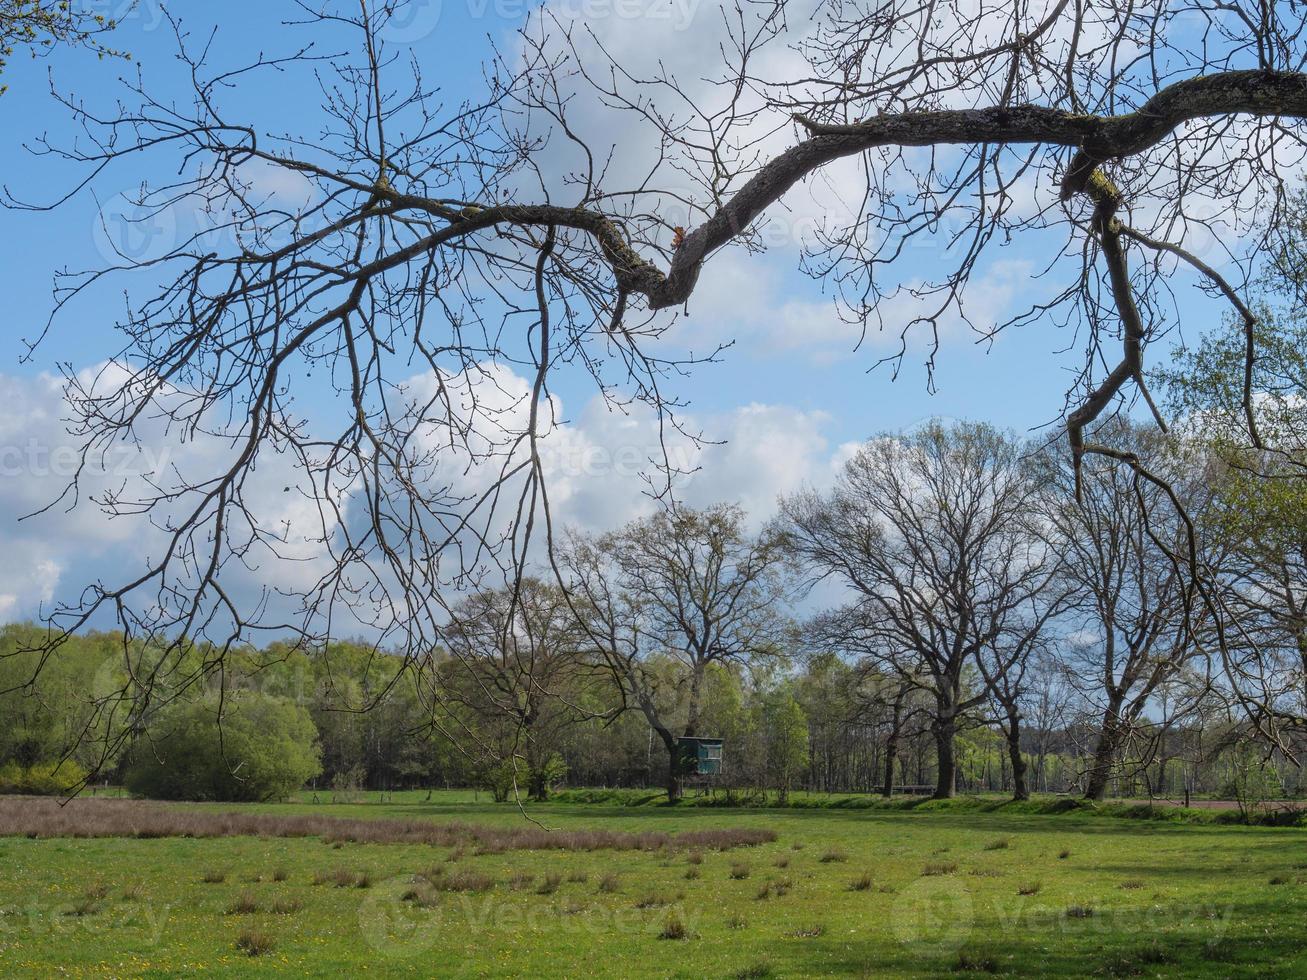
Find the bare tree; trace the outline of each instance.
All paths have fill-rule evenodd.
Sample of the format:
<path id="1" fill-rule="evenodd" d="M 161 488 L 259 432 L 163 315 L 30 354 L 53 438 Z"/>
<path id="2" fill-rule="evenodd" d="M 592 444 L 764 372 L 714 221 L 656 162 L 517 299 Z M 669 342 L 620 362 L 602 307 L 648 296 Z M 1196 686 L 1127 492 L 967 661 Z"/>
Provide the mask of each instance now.
<path id="1" fill-rule="evenodd" d="M 625 704 L 642 711 L 669 755 L 666 783 L 669 799 L 678 799 L 681 791 L 677 737 L 698 735 L 704 679 L 711 664 L 745 664 L 784 656 L 787 626 L 783 608 L 790 588 L 779 540 L 769 531 L 754 537 L 745 530 L 743 513 L 736 507 L 718 506 L 699 511 L 680 506 L 595 538 L 573 535 L 559 560 L 590 643 L 607 666 Z"/>
<path id="2" fill-rule="evenodd" d="M 802 493 L 782 501 L 787 544 L 822 577 L 834 577 L 855 591 L 854 605 L 844 618 L 849 632 L 868 650 L 876 648 L 902 678 L 916 678 L 935 700 L 932 726 L 937 748 L 937 798 L 951 797 L 955 790 L 955 738 L 964 715 L 987 700 L 987 685 L 976 676 L 982 652 L 1003 650 L 1002 657 L 1015 657 L 1024 645 L 1006 646 L 1006 640 L 1049 583 L 1052 567 L 1043 544 L 1025 522 L 1036 495 L 1021 462 L 1021 446 L 985 424 L 931 425 L 909 434 L 872 440 L 848 462 L 830 494 Z"/>
<path id="3" fill-rule="evenodd" d="M 1065 610 L 1071 595 L 1070 591 L 1059 587 L 1057 557 L 1045 556 L 1041 564 L 1045 576 L 1042 586 L 1030 594 L 1023 607 L 1013 611 L 1010 622 L 995 639 L 977 652 L 976 662 L 995 709 L 996 723 L 1006 739 L 1011 769 L 1013 797 L 1019 801 L 1029 799 L 1030 791 L 1026 778 L 1028 767 L 1022 748 L 1024 734 L 1023 715 L 1028 698 L 1027 674 L 1032 664 L 1054 641 L 1053 631 L 1056 618 Z"/>
<path id="4" fill-rule="evenodd" d="M 489 67 L 482 96 L 445 107 L 422 71 L 387 43 L 387 24 L 404 13 L 402 0 L 342 0 L 304 9 L 299 43 L 244 66 L 218 65 L 222 39 L 177 37 L 194 91 L 157 93 L 134 81 L 110 108 L 65 95 L 75 139 L 37 143 L 37 151 L 86 168 L 67 196 L 126 167 L 166 176 L 140 189 L 139 221 L 197 202 L 214 224 L 156 254 L 60 278 L 58 308 L 123 276 L 133 292 L 121 321 L 122 357 L 93 384 L 70 377 L 72 409 L 86 464 L 160 420 L 179 439 L 212 438 L 230 450 L 198 471 L 159 472 L 142 488 L 113 488 L 96 501 L 111 513 L 151 516 L 163 539 L 142 568 L 88 588 L 52 614 L 51 653 L 65 635 L 103 617 L 165 648 L 185 635 L 212 644 L 204 670 L 218 669 L 227 650 L 263 630 L 298 631 L 311 643 L 348 624 L 413 659 L 438 644 L 448 618 L 448 593 L 491 575 L 518 579 L 550 532 L 541 442 L 559 422 L 550 384 L 568 366 L 588 375 L 614 404 L 647 403 L 670 429 L 678 418 L 660 383 L 695 358 L 677 359 L 655 342 L 724 247 L 762 248 L 757 231 L 774 204 L 841 159 L 862 167 L 844 219 L 824 222 L 806 244 L 805 268 L 829 281 L 850 321 L 910 338 L 925 332 L 932 362 L 941 322 L 961 321 L 986 338 L 1012 323 L 1048 322 L 1071 330 L 1086 354 L 1063 416 L 1075 464 L 1092 452 L 1138 468 L 1134 449 L 1087 439 L 1092 421 L 1144 387 L 1144 353 L 1175 322 L 1169 284 L 1199 281 L 1236 305 L 1260 243 L 1242 233 L 1281 223 L 1283 175 L 1302 161 L 1307 45 L 1297 4 L 1232 4 L 1215 0 L 907 6 L 852 2 L 726 4 L 717 63 L 695 68 L 703 84 L 625 66 L 594 32 L 540 12 Z M 1048 256 L 1045 293 L 1000 323 L 978 315 L 968 287 L 998 244 L 1023 236 Z M 231 90 L 280 83 L 290 73 L 322 81 L 320 114 L 280 102 L 268 121 L 230 107 Z M 280 458 L 296 467 L 295 489 L 311 513 L 293 529 L 255 502 L 256 470 Z M 583 127 L 579 105 L 600 105 L 634 127 L 621 143 L 648 149 L 637 167 L 614 167 L 611 118 Z M 249 572 L 312 552 L 311 573 L 266 591 L 248 587 Z M 308 421 L 294 401 L 309 373 L 334 385 L 333 416 Z M 253 176 L 260 167 L 306 185 L 304 204 L 269 196 Z M 905 272 L 910 243 L 932 239 L 943 257 L 926 281 Z M 1193 233 L 1212 229 L 1225 249 L 1226 274 L 1188 248 Z M 525 389 L 504 390 L 504 367 L 528 371 Z M 807 62 L 768 76 L 781 49 Z M 912 299 L 912 314 L 890 315 L 895 295 Z M 121 694 L 149 700 L 149 683 Z M 1249 321 L 1245 365 L 1256 352 Z M 61 503 L 78 498 L 80 474 Z"/>
<path id="5" fill-rule="evenodd" d="M 1124 748 L 1133 739 L 1147 741 L 1145 710 L 1158 689 L 1187 666 L 1202 662 L 1215 646 L 1206 607 L 1198 596 L 1194 569 L 1178 557 L 1187 555 L 1191 525 L 1171 508 L 1156 486 L 1133 473 L 1107 465 L 1086 466 L 1078 475 L 1064 456 L 1049 472 L 1048 522 L 1057 535 L 1067 577 L 1078 595 L 1073 628 L 1080 640 L 1064 650 L 1064 662 L 1071 666 L 1080 691 L 1098 714 L 1092 760 L 1086 778 L 1086 799 L 1102 799 Z M 1150 465 L 1169 475 L 1168 485 L 1179 486 L 1186 512 L 1201 513 L 1205 471 L 1200 460 L 1186 459 L 1163 442 L 1139 432 L 1117 436 L 1151 444 Z M 1078 482 L 1080 495 L 1069 492 Z M 1204 548 L 1204 561 L 1214 557 Z"/>

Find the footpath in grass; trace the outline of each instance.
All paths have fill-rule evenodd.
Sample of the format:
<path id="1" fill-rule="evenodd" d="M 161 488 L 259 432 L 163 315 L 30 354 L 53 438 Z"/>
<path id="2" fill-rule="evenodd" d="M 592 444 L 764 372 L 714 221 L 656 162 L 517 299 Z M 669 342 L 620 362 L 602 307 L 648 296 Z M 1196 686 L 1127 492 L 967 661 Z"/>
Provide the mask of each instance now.
<path id="1" fill-rule="evenodd" d="M 467 842 L 413 843 L 274 836 L 42 838 L 0 837 L 0 975 L 160 976 L 203 971 L 223 975 L 532 976 L 741 977 L 997 975 L 1001 976 L 1307 976 L 1307 836 L 1299 829 L 1103 819 L 1075 813 L 1054 816 L 1010 811 L 626 806 L 561 801 L 527 808 L 529 817 L 559 832 L 649 834 L 649 849 L 484 849 Z M 516 807 L 439 792 L 357 804 L 299 803 L 242 808 L 278 819 L 307 813 L 349 819 L 459 821 L 488 828 L 519 828 L 526 819 Z M 658 834 L 764 828 L 775 840 L 722 850 L 658 845 Z"/>

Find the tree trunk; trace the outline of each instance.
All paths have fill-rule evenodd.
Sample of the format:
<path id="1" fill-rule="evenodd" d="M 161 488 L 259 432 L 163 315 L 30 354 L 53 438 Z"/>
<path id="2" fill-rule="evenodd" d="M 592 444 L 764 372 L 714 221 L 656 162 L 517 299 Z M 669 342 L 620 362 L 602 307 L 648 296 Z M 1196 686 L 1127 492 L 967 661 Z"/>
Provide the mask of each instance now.
<path id="1" fill-rule="evenodd" d="M 684 731 L 685 736 L 694 736 L 698 734 L 698 729 L 701 693 L 704 668 L 702 663 L 696 662 L 692 672 L 687 705 L 687 719 Z"/>
<path id="2" fill-rule="evenodd" d="M 936 719 L 932 726 L 936 741 L 937 759 L 937 782 L 934 799 L 947 799 L 955 797 L 956 787 L 956 759 L 955 746 L 956 724 L 952 717 Z"/>
<path id="3" fill-rule="evenodd" d="M 1013 797 L 1014 801 L 1024 801 L 1029 799 L 1030 795 L 1026 780 L 1027 764 L 1021 752 L 1020 741 L 1021 730 L 1019 716 L 1013 714 L 1009 719 L 1009 725 L 1007 733 L 1009 755 L 1012 771 Z"/>
<path id="4" fill-rule="evenodd" d="M 886 757 L 884 767 L 884 777 L 882 787 L 882 796 L 888 798 L 892 796 L 896 763 L 902 723 L 902 715 L 903 703 L 906 692 L 906 686 L 900 686 L 893 703 L 893 710 L 889 735 L 886 742 Z"/>
<path id="5" fill-rule="evenodd" d="M 892 731 L 887 741 L 881 795 L 886 798 L 892 797 L 896 764 L 898 735 L 897 731 Z"/>
<path id="6" fill-rule="evenodd" d="M 676 739 L 668 732 L 659 732 L 665 746 L 668 756 L 668 764 L 666 776 L 666 790 L 669 802 L 678 802 L 682 796 Z"/>
<path id="7" fill-rule="evenodd" d="M 1120 739 L 1121 731 L 1118 718 L 1118 707 L 1110 704 L 1105 713 L 1102 730 L 1099 736 L 1092 763 L 1087 776 L 1085 799 L 1098 802 L 1104 799 Z"/>

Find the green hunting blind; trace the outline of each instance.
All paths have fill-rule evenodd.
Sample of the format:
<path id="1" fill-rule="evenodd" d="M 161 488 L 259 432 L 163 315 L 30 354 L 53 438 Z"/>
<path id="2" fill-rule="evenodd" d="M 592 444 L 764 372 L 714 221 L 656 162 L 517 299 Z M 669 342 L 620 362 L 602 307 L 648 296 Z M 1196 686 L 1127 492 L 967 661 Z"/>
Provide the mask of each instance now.
<path id="1" fill-rule="evenodd" d="M 723 739 L 717 738 L 683 736 L 676 739 L 680 772 L 686 776 L 713 776 L 721 774 L 723 770 Z"/>

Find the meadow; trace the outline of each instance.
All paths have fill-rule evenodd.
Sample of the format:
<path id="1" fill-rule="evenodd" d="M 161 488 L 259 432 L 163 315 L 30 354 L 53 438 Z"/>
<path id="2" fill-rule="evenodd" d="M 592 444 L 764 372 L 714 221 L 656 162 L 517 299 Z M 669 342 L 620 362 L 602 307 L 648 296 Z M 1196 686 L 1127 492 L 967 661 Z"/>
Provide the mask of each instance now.
<path id="1" fill-rule="evenodd" d="M 1248 977 L 1307 976 L 1307 837 L 1301 829 L 1106 817 L 1078 812 L 1050 815 L 962 805 L 937 810 L 624 806 L 613 803 L 491 804 L 482 793 L 439 792 L 362 797 L 359 801 L 169 807 L 128 802 L 45 816 L 31 799 L 0 802 L 0 975 L 157 976 L 205 972 L 220 975 L 542 976 L 757 977 L 946 975 Z"/>

